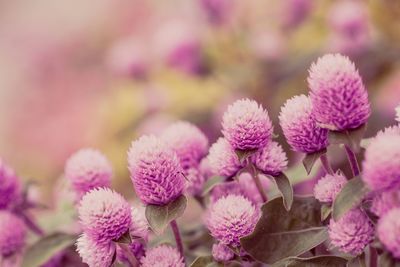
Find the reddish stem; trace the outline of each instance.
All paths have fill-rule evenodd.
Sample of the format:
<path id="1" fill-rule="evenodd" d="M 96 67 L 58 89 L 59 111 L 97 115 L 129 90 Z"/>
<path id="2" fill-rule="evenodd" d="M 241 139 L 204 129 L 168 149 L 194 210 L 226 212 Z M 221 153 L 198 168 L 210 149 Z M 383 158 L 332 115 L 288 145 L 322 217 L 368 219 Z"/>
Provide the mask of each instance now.
<path id="1" fill-rule="evenodd" d="M 176 222 L 176 220 L 172 220 L 170 224 L 172 230 L 175 237 L 177 247 L 184 261 L 185 261 L 184 251 L 183 249 L 183 245 L 181 237 L 178 226 Z"/>
<path id="2" fill-rule="evenodd" d="M 345 145 L 345 148 L 346 152 L 350 165 L 352 172 L 354 177 L 358 176 L 360 172 L 360 170 L 357 159 L 354 152 L 352 150 L 348 145 Z"/>

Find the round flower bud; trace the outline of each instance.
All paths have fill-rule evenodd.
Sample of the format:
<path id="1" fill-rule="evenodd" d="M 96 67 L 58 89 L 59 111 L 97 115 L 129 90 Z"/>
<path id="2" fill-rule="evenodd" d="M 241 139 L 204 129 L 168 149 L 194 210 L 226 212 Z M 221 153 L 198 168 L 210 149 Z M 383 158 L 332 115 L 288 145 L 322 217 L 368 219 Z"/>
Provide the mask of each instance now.
<path id="1" fill-rule="evenodd" d="M 143 136 L 136 141 L 132 142 L 131 148 L 128 153 L 128 161 L 131 178 L 135 188 L 136 193 L 143 203 L 148 204 L 161 205 L 165 205 L 179 197 L 183 192 L 185 184 L 182 167 L 176 154 L 164 141 L 154 136 Z"/>
<path id="2" fill-rule="evenodd" d="M 100 243 L 93 241 L 90 237 L 83 233 L 78 239 L 76 244 L 77 248 L 77 251 L 82 259 L 82 261 L 90 267 L 107 267 L 111 266 L 116 248 L 115 243 L 113 242 Z"/>
<path id="3" fill-rule="evenodd" d="M 273 175 L 277 175 L 282 172 L 287 168 L 287 158 L 285 153 L 282 148 L 277 142 L 271 141 L 264 147 L 251 156 L 251 160 L 259 170 L 261 170 L 264 174 Z"/>
<path id="4" fill-rule="evenodd" d="M 386 190 L 400 187 L 400 135 L 390 134 L 382 134 L 374 138 L 368 146 L 365 153 L 365 158 L 363 162 L 363 173 L 362 178 L 369 188 L 374 191 Z"/>
<path id="5" fill-rule="evenodd" d="M 374 236 L 374 229 L 372 224 L 369 219 L 364 212 L 359 209 L 351 210 L 336 222 L 332 218 L 328 228 L 329 230 L 329 236 L 331 240 L 331 244 L 339 248 L 339 250 L 345 253 L 349 253 L 355 255 L 361 254 L 365 247 L 373 240 Z"/>
<path id="6" fill-rule="evenodd" d="M 342 174 L 341 173 L 337 173 L 332 175 L 331 174 L 327 174 L 327 175 L 319 179 L 317 183 L 314 187 L 314 194 L 315 198 L 319 200 L 321 202 L 329 203 L 333 202 L 336 197 L 341 190 L 347 182 L 347 181 L 346 177 Z"/>
<path id="7" fill-rule="evenodd" d="M 259 213 L 252 202 L 243 196 L 235 195 L 230 195 L 220 198 L 219 200 L 210 206 L 207 212 L 205 222 L 212 236 L 222 244 L 237 247 L 240 245 L 240 238 L 249 234 L 253 231 L 259 217 Z"/>
<path id="8" fill-rule="evenodd" d="M 235 152 L 225 138 L 219 138 L 211 147 L 209 152 L 208 159 L 212 173 L 216 175 L 220 175 L 226 177 L 230 177 L 235 175 L 244 165 L 240 163 L 239 159 Z"/>
<path id="9" fill-rule="evenodd" d="M 400 190 L 396 189 L 397 190 L 392 190 L 383 192 L 379 192 L 379 193 L 375 195 L 372 201 L 371 210 L 374 214 L 380 217 L 387 213 L 390 210 L 394 208 L 400 208 Z"/>
<path id="10" fill-rule="evenodd" d="M 215 260 L 219 262 L 226 262 L 234 258 L 234 254 L 232 250 L 225 245 L 220 243 L 216 244 L 213 244 L 212 249 L 212 255 Z"/>
<path id="11" fill-rule="evenodd" d="M 386 248 L 386 249 L 390 251 L 394 257 L 400 259 L 400 238 L 399 240 L 400 232 L 400 220 L 399 222 L 400 214 L 400 208 L 394 208 L 388 212 L 379 219 L 377 229 L 377 233 L 378 237 L 383 244 Z"/>
<path id="12" fill-rule="evenodd" d="M 370 106 L 368 99 L 368 95 L 361 78 L 353 63 L 346 57 L 339 54 L 328 54 L 316 60 L 318 61 L 312 64 L 309 73 L 308 82 L 311 93 L 310 95 L 313 106 L 313 112 L 317 121 L 321 124 L 332 130 L 343 130 L 357 128 L 366 122 L 371 113 Z"/>
<path id="13" fill-rule="evenodd" d="M 131 210 L 129 205 L 121 195 L 107 188 L 101 188 L 99 189 L 94 189 L 83 196 L 80 202 L 78 211 L 81 224 L 85 233 L 93 240 L 99 243 L 104 243 L 116 240 L 129 230 L 131 223 Z"/>
<path id="14" fill-rule="evenodd" d="M 66 178 L 70 180 L 73 187 L 77 194 L 81 197 L 87 192 L 95 188 L 104 187 L 110 187 L 111 181 L 112 172 L 112 168 L 110 163 L 106 157 L 99 151 L 94 149 L 81 149 L 71 156 L 68 160 L 65 167 L 65 174 Z"/>
<path id="15" fill-rule="evenodd" d="M 15 174 L 14 170 L 7 166 L 5 162 L 0 158 L 0 209 L 6 209 L 20 200 L 21 194 L 21 185 L 19 179 L 19 177 Z"/>
<path id="16" fill-rule="evenodd" d="M 262 148 L 271 140 L 273 128 L 271 121 L 266 110 L 265 110 L 255 101 L 247 99 L 243 99 L 235 102 L 229 106 L 223 117 L 222 125 L 223 129 L 222 132 L 225 138 L 234 149 L 243 150 L 249 150 Z"/>
<path id="17" fill-rule="evenodd" d="M 25 244 L 26 232 L 26 227 L 23 221 L 16 216 L 10 212 L 3 209 L 0 213 L 0 257 L 7 257 L 19 252 L 20 252 Z"/>
<path id="18" fill-rule="evenodd" d="M 188 122 L 180 121 L 173 124 L 166 128 L 162 134 L 161 138 L 175 151 L 180 161 L 182 168 L 186 169 L 190 168 L 195 167 L 199 164 L 202 158 L 207 154 L 209 145 L 207 137 L 204 134 L 198 127 Z"/>
<path id="19" fill-rule="evenodd" d="M 173 247 L 165 245 L 160 245 L 147 251 L 145 256 L 141 260 L 142 267 L 184 267 L 185 265 L 182 257 L 177 249 Z"/>
<path id="20" fill-rule="evenodd" d="M 149 232 L 149 227 L 148 222 L 145 215 L 145 208 L 141 206 L 142 207 L 131 207 L 131 221 L 130 232 L 131 236 L 143 238 L 145 240 L 149 239 L 148 238 Z"/>
<path id="21" fill-rule="evenodd" d="M 327 147 L 328 145 L 328 130 L 318 127 L 315 117 L 312 111 L 312 105 L 311 100 L 308 96 L 300 95 L 287 100 L 281 110 L 279 117 L 281 127 L 288 143 L 294 151 L 305 153 L 311 153 L 319 151 Z"/>

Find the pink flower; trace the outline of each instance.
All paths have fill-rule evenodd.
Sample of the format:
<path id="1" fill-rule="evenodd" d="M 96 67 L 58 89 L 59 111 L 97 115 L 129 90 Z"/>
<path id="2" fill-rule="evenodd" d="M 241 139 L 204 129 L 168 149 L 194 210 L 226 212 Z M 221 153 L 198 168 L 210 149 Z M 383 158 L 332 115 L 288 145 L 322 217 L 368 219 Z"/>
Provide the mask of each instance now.
<path id="1" fill-rule="evenodd" d="M 374 197 L 372 201 L 371 210 L 373 213 L 380 217 L 382 216 L 392 209 L 400 207 L 400 190 L 396 189 L 394 190 L 393 190 L 382 192 L 377 193 Z"/>
<path id="2" fill-rule="evenodd" d="M 341 173 L 337 173 L 332 175 L 328 174 L 318 180 L 317 184 L 314 187 L 314 194 L 315 198 L 319 200 L 321 202 L 329 203 L 333 202 L 336 197 L 341 190 L 347 182 L 347 179 Z"/>
<path id="3" fill-rule="evenodd" d="M 16 174 L 12 168 L 10 168 L 0 157 L 0 209 L 6 209 L 15 204 L 21 199 L 21 186 L 19 178 Z"/>
<path id="4" fill-rule="evenodd" d="M 234 258 L 235 255 L 234 254 L 232 250 L 225 245 L 220 243 L 216 244 L 213 244 L 212 249 L 212 255 L 215 260 L 219 262 L 226 262 Z"/>
<path id="5" fill-rule="evenodd" d="M 183 259 L 177 249 L 173 247 L 165 245 L 161 245 L 154 248 L 148 250 L 145 256 L 141 260 L 142 267 L 185 267 Z"/>
<path id="6" fill-rule="evenodd" d="M 82 234 L 78 239 L 76 244 L 77 248 L 77 251 L 82 259 L 84 263 L 88 264 L 89 267 L 107 267 L 111 266 L 116 248 L 115 243 L 111 242 L 101 243 L 94 241 L 88 236 L 86 234 Z"/>
<path id="7" fill-rule="evenodd" d="M 392 254 L 396 258 L 400 259 L 400 219 L 399 221 L 400 215 L 400 208 L 394 208 L 381 217 L 378 222 L 377 230 L 377 234 L 380 240 L 383 244 Z"/>
<path id="8" fill-rule="evenodd" d="M 1 210 L 0 213 L 0 257 L 7 257 L 17 253 L 21 252 L 25 244 L 26 234 L 26 227 L 23 221 L 16 216 L 10 212 L 5 210 Z"/>
<path id="9" fill-rule="evenodd" d="M 251 160 L 259 170 L 261 170 L 264 174 L 273 175 L 277 175 L 287 169 L 287 157 L 281 146 L 277 142 L 271 141 L 264 147 L 251 156 Z"/>

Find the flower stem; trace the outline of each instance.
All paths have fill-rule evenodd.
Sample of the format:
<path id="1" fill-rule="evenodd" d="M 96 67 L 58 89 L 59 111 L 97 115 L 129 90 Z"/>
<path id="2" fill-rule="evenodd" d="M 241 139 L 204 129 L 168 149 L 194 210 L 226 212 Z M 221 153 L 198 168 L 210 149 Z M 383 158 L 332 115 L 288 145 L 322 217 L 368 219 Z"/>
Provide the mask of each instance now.
<path id="1" fill-rule="evenodd" d="M 331 174 L 332 175 L 334 173 L 332 168 L 330 164 L 327 156 L 326 153 L 325 153 L 320 156 L 320 160 L 324 169 L 327 174 Z"/>
<path id="2" fill-rule="evenodd" d="M 184 261 L 185 261 L 185 258 L 183 250 L 183 245 L 181 237 L 176 220 L 172 220 L 170 224 L 172 230 L 175 237 L 177 247 Z"/>
<path id="3" fill-rule="evenodd" d="M 251 174 L 254 181 L 261 197 L 263 202 L 263 203 L 267 202 L 267 196 L 264 190 L 256 170 L 254 165 L 251 163 L 249 163 L 252 170 L 252 172 Z"/>
<path id="4" fill-rule="evenodd" d="M 378 258 L 376 257 L 378 256 L 377 252 L 375 248 L 371 246 L 369 246 L 370 253 L 369 264 L 370 267 L 376 267 L 378 266 L 377 263 Z"/>
<path id="5" fill-rule="evenodd" d="M 139 263 L 137 259 L 134 255 L 131 250 L 127 244 L 120 244 L 122 243 L 118 244 L 123 251 L 124 251 L 125 255 L 126 256 L 128 261 L 131 266 L 132 267 L 139 267 Z"/>
<path id="6" fill-rule="evenodd" d="M 348 145 L 345 145 L 345 148 L 346 152 L 352 171 L 354 177 L 359 175 L 360 171 L 356 156 L 355 157 L 355 153 L 352 150 Z"/>

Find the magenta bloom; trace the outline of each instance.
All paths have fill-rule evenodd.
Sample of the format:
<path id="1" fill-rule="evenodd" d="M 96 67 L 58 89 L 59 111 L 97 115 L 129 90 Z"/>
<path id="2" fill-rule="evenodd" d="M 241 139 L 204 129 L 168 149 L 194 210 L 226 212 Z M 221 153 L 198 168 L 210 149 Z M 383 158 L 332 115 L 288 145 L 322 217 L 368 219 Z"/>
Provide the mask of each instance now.
<path id="1" fill-rule="evenodd" d="M 0 209 L 6 209 L 8 208 L 20 200 L 21 194 L 21 186 L 19 178 L 16 174 L 12 168 L 10 168 L 0 157 Z"/>
<path id="2" fill-rule="evenodd" d="M 101 243 L 94 241 L 88 236 L 85 233 L 78 238 L 76 245 L 77 247 L 77 251 L 82 259 L 84 263 L 88 264 L 89 267 L 107 267 L 111 266 L 116 247 L 115 243 L 111 242 Z"/>
<path id="3" fill-rule="evenodd" d="M 227 0 L 199 0 L 200 3 L 206 14 L 209 21 L 213 24 L 218 25 L 222 24 L 226 22 L 230 14 L 232 14 L 233 1 Z"/>
<path id="4" fill-rule="evenodd" d="M 318 123 L 331 130 L 343 130 L 357 128 L 366 122 L 371 113 L 370 106 L 368 99 L 368 95 L 361 78 L 353 63 L 346 57 L 339 54 L 328 54 L 316 60 L 317 62 L 313 63 L 309 71 L 308 83 L 311 91 L 310 95 L 313 106 L 313 112 Z"/>
<path id="5" fill-rule="evenodd" d="M 259 217 L 259 213 L 251 201 L 242 196 L 236 195 L 230 195 L 220 198 L 219 200 L 210 206 L 207 212 L 205 220 L 206 225 L 213 237 L 223 244 L 237 247 L 240 245 L 240 238 L 250 234 L 254 229 Z"/>
<path id="6" fill-rule="evenodd" d="M 384 216 L 379 219 L 377 229 L 377 234 L 380 240 L 384 245 L 392 254 L 396 258 L 400 259 L 400 219 L 399 221 L 400 215 L 400 208 L 396 208 L 387 212 Z"/>
<path id="7" fill-rule="evenodd" d="M 81 149 L 70 157 L 67 162 L 65 168 L 65 174 L 66 178 L 70 180 L 73 187 L 77 194 L 81 197 L 87 192 L 95 188 L 104 187 L 110 187 L 111 181 L 112 172 L 112 168 L 110 163 L 106 157 L 99 151 L 94 149 Z"/>
<path id="8" fill-rule="evenodd" d="M 365 159 L 363 163 L 363 172 L 362 179 L 372 191 L 386 190 L 400 187 L 400 135 L 392 134 L 381 134 L 372 140 L 365 152 Z"/>
<path id="9" fill-rule="evenodd" d="M 259 170 L 261 170 L 264 174 L 273 175 L 277 175 L 287 169 L 287 157 L 281 146 L 277 142 L 271 141 L 264 147 L 251 156 L 251 160 Z"/>
<path id="10" fill-rule="evenodd" d="M 212 173 L 216 175 L 220 175 L 226 177 L 230 177 L 236 174 L 244 165 L 240 163 L 239 159 L 234 150 L 227 141 L 227 140 L 223 138 L 219 138 L 211 147 L 209 152 L 208 159 Z"/>
<path id="11" fill-rule="evenodd" d="M 341 173 L 337 173 L 332 175 L 328 174 L 318 180 L 317 184 L 314 187 L 314 194 L 315 198 L 319 200 L 321 202 L 329 203 L 333 202 L 336 197 L 341 190 L 347 182 L 347 181 L 346 177 L 342 174 Z"/>
<path id="12" fill-rule="evenodd" d="M 179 121 L 171 125 L 163 131 L 161 138 L 175 151 L 180 161 L 182 168 L 186 169 L 194 167 L 197 167 L 203 157 L 207 154 L 209 145 L 207 137 L 204 134 L 198 127 L 188 122 L 183 121 Z"/>
<path id="13" fill-rule="evenodd" d="M 0 213 L 0 257 L 7 257 L 17 253 L 21 252 L 25 244 L 26 234 L 26 227 L 23 221 L 9 211 L 2 210 Z"/>
<path id="14" fill-rule="evenodd" d="M 328 131 L 319 127 L 316 122 L 315 117 L 312 111 L 313 110 L 311 100 L 308 96 L 300 95 L 287 100 L 281 110 L 279 117 L 281 127 L 288 143 L 294 151 L 305 153 L 311 153 L 319 151 L 327 147 L 328 145 Z"/>
<path id="15" fill-rule="evenodd" d="M 245 150 L 259 149 L 265 146 L 270 140 L 272 136 L 273 128 L 271 121 L 266 110 L 263 109 L 262 106 L 253 100 L 245 99 L 241 99 L 229 106 L 223 117 L 222 126 L 223 128 L 222 133 L 226 139 L 234 149 Z"/>
<path id="16" fill-rule="evenodd" d="M 129 205 L 121 195 L 108 188 L 103 188 L 99 189 L 94 189 L 83 196 L 80 202 L 78 211 L 81 224 L 85 233 L 89 236 L 88 237 L 98 243 L 105 243 L 116 240 L 129 230 L 131 223 L 131 210 Z"/>
<path id="17" fill-rule="evenodd" d="M 165 245 L 160 245 L 147 251 L 145 256 L 141 260 L 142 267 L 185 267 L 183 259 L 177 249 L 173 247 Z"/>
<path id="18" fill-rule="evenodd" d="M 378 192 L 373 199 L 371 207 L 371 211 L 378 216 L 381 217 L 385 214 L 390 210 L 394 208 L 400 208 L 400 190 L 396 189 L 392 190 L 383 192 Z"/>
<path id="19" fill-rule="evenodd" d="M 128 153 L 128 163 L 132 181 L 135 187 L 135 191 L 144 204 L 164 205 L 174 200 L 180 196 L 184 190 L 185 182 L 181 165 L 179 160 L 174 150 L 169 147 L 166 142 L 154 136 L 143 136 L 136 141 L 133 141 Z"/>
<path id="20" fill-rule="evenodd" d="M 330 220 L 329 229 L 329 236 L 331 240 L 331 244 L 339 248 L 340 251 L 354 255 L 361 254 L 365 247 L 373 240 L 374 236 L 374 227 L 365 213 L 359 209 L 354 209 L 345 214 L 343 217 L 336 222 L 332 219 Z"/>
<path id="21" fill-rule="evenodd" d="M 232 250 L 225 245 L 220 243 L 216 244 L 213 244 L 212 249 L 212 255 L 215 260 L 219 262 L 225 262 L 230 260 L 234 258 L 234 254 Z"/>

